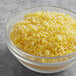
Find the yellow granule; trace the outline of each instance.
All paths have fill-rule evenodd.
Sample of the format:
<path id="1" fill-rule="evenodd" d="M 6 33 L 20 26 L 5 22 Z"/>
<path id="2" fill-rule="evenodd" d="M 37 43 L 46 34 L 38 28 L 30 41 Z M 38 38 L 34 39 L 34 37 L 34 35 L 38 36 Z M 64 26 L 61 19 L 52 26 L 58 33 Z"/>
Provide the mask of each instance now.
<path id="1" fill-rule="evenodd" d="M 72 53 L 72 52 L 76 51 L 76 20 L 69 16 L 68 14 L 66 15 L 62 13 L 56 12 L 52 12 L 46 11 L 48 12 L 38 11 L 40 12 L 30 13 L 26 14 L 24 18 L 24 20 L 20 21 L 19 21 L 15 24 L 11 30 L 10 37 L 11 41 L 19 48 L 23 50 L 25 52 L 29 53 L 33 55 L 47 57 L 52 57 L 61 56 Z"/>

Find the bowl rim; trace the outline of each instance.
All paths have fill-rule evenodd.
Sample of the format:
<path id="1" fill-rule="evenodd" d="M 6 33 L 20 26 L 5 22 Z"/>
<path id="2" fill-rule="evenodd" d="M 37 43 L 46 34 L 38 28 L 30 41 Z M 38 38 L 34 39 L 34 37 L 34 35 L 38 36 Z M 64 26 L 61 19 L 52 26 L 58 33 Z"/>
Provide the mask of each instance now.
<path id="1" fill-rule="evenodd" d="M 62 10 L 68 11 L 74 14 L 76 14 L 76 12 L 73 11 L 69 9 L 57 6 L 51 6 L 47 5 L 49 6 L 39 6 L 27 8 L 26 7 L 24 11 L 18 13 L 10 19 L 9 18 L 8 22 L 6 26 L 6 28 L 5 32 L 6 30 L 5 35 L 7 39 L 7 42 L 11 44 L 14 48 L 26 55 L 31 56 L 36 58 L 47 59 L 54 59 L 63 58 L 69 56 L 70 56 L 76 53 L 76 51 L 71 53 L 72 54 L 62 55 L 64 56 L 52 57 L 46 57 L 36 56 L 25 52 L 20 49 L 14 45 L 14 44 L 9 38 L 7 30 L 7 27 L 11 19 L 15 17 L 21 13 L 29 9 L 37 8 L 44 7 L 42 8 L 48 7 L 46 8 L 50 7 L 53 8 L 51 7 L 55 8 L 64 9 Z M 16 50 L 14 51 L 18 53 Z"/>

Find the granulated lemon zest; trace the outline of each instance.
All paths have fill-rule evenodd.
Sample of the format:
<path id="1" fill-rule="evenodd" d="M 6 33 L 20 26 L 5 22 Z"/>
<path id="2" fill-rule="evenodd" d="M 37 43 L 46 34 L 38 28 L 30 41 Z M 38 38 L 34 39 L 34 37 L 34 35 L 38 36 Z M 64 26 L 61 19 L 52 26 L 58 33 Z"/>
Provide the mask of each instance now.
<path id="1" fill-rule="evenodd" d="M 23 50 L 25 52 L 29 53 L 33 55 L 39 56 L 52 57 L 61 56 L 72 53 L 72 52 L 76 51 L 76 28 L 75 30 L 76 26 L 76 20 L 71 17 L 67 14 L 66 15 L 62 13 L 55 12 L 51 12 L 47 11 L 47 12 L 40 11 L 38 12 L 30 13 L 26 14 L 24 20 L 20 21 L 19 21 L 15 24 L 11 30 L 10 37 L 11 41 L 19 48 Z M 44 58 L 43 61 L 44 63 Z"/>

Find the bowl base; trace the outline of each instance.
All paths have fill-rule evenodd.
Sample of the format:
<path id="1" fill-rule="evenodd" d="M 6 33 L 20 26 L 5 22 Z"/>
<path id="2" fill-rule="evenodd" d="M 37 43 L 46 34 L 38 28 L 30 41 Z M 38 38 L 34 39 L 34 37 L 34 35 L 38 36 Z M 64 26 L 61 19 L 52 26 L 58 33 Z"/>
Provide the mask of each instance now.
<path id="1" fill-rule="evenodd" d="M 19 59 L 19 62 L 27 68 L 34 71 L 39 73 L 43 73 L 47 74 L 56 73 L 62 71 L 63 71 L 69 67 L 72 65 L 70 64 L 68 64 L 68 65 L 64 67 L 59 69 L 49 70 L 45 70 L 37 69 L 33 67 L 28 66 L 30 65 L 25 64 L 21 61 Z"/>

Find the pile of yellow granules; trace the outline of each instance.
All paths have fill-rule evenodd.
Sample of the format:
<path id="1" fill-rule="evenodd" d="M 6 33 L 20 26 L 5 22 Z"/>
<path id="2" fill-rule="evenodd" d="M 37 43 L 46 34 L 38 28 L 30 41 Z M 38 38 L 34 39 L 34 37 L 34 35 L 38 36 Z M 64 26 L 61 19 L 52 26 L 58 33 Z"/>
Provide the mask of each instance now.
<path id="1" fill-rule="evenodd" d="M 76 20 L 71 17 L 67 14 L 66 15 L 62 13 L 56 12 L 52 12 L 46 11 L 48 12 L 40 11 L 39 12 L 29 13 L 25 15 L 24 20 L 20 21 L 19 21 L 15 24 L 11 30 L 10 37 L 11 41 L 19 48 L 25 52 L 26 52 L 33 55 L 37 56 L 48 57 L 54 57 L 61 56 L 72 53 L 72 52 L 76 51 Z"/>

